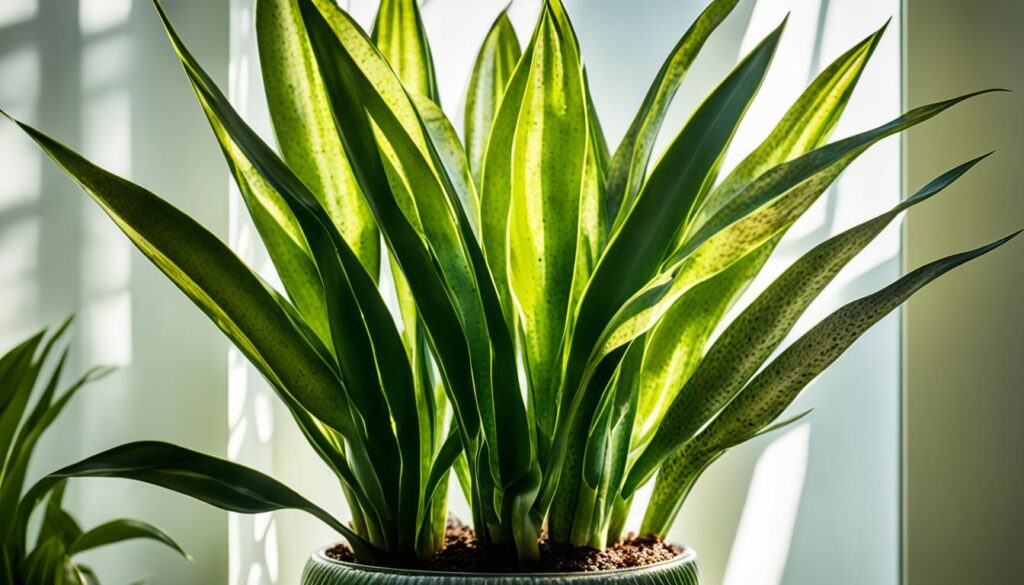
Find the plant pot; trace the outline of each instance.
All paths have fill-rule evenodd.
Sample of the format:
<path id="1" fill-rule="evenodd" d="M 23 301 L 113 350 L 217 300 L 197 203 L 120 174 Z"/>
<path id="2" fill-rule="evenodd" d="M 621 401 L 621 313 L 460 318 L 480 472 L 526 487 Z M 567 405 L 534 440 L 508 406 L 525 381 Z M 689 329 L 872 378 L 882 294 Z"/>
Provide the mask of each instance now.
<path id="1" fill-rule="evenodd" d="M 325 555 L 328 546 L 314 552 L 306 564 L 302 577 L 301 585 L 484 585 L 498 583 L 505 585 L 596 585 L 607 583 L 626 585 L 701 585 L 701 578 L 696 554 L 689 548 L 673 559 L 638 568 L 628 568 L 596 572 L 564 573 L 459 573 L 398 569 L 360 565 L 334 560 Z"/>

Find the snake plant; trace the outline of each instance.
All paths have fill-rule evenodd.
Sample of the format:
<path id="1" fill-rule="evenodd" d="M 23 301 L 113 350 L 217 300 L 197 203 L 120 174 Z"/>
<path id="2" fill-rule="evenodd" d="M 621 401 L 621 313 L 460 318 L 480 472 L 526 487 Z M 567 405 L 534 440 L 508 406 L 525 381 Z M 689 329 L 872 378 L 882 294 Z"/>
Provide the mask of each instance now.
<path id="1" fill-rule="evenodd" d="M 727 324 L 725 318 L 787 231 L 847 167 L 875 143 L 935 116 L 976 93 L 912 109 L 892 121 L 841 140 L 828 141 L 885 27 L 849 49 L 822 71 L 759 146 L 728 173 L 720 173 L 722 160 L 771 63 L 786 23 L 764 38 L 707 97 L 653 165 L 654 146 L 673 95 L 709 37 L 738 1 L 713 0 L 667 57 L 626 134 L 612 152 L 602 131 L 572 25 L 560 0 L 545 0 L 531 39 L 522 48 L 506 14 L 498 15 L 474 63 L 460 134 L 440 107 L 430 47 L 415 0 L 384 0 L 369 35 L 333 0 L 257 0 L 254 25 L 277 149 L 255 134 L 196 60 L 157 3 L 160 16 L 280 277 L 284 290 L 274 290 L 208 230 L 145 188 L 107 172 L 38 130 L 18 123 L 109 215 L 133 242 L 235 343 L 273 387 L 314 449 L 338 478 L 353 515 L 348 524 L 257 471 L 171 445 L 137 442 L 91 457 L 52 476 L 122 476 L 167 487 L 229 510 L 252 513 L 294 507 L 318 516 L 345 537 L 363 563 L 428 556 L 442 546 L 448 477 L 452 468 L 467 496 L 477 537 L 513 548 L 524 562 L 538 557 L 542 530 L 556 542 L 601 547 L 619 539 L 637 488 L 655 481 L 642 530 L 663 537 L 694 482 L 726 450 L 790 421 L 775 422 L 799 392 L 873 324 L 934 278 L 1005 243 L 1009 238 L 933 262 L 836 311 L 772 358 L 807 306 L 850 260 L 901 213 L 944 189 L 979 159 L 947 172 L 892 209 L 817 246 L 794 264 Z"/>
<path id="2" fill-rule="evenodd" d="M 148 539 L 157 541 L 188 557 L 178 544 L 159 528 L 137 520 L 127 519 L 114 520 L 84 531 L 62 504 L 65 488 L 64 479 L 45 479 L 23 494 L 29 464 L 39 440 L 74 396 L 85 386 L 108 373 L 107 368 L 94 368 L 61 391 L 61 379 L 68 355 L 66 348 L 52 364 L 49 358 L 67 330 L 68 321 L 47 336 L 47 330 L 38 332 L 0 357 L 0 577 L 0 581 L 13 585 L 98 585 L 99 579 L 90 567 L 75 560 L 79 554 L 101 547 L 133 539 Z M 30 538 L 30 518 L 37 509 L 40 517 L 34 537 Z"/>

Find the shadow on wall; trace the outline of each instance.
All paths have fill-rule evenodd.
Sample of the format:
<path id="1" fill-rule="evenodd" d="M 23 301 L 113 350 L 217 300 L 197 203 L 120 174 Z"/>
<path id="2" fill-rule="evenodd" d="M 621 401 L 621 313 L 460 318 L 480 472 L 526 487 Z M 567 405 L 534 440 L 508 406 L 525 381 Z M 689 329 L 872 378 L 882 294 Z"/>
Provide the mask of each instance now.
<path id="1" fill-rule="evenodd" d="M 33 468 L 34 476 L 116 443 L 145 438 L 176 440 L 199 449 L 222 452 L 225 444 L 225 344 L 198 312 L 143 259 L 103 213 L 15 127 L 5 121 L 0 124 L 0 326 L 0 346 L 5 347 L 28 332 L 76 313 L 71 371 L 95 364 L 116 365 L 121 371 L 77 398 L 46 438 Z M 196 215 L 215 231 L 224 231 L 226 220 L 224 169 L 211 163 L 217 154 L 149 2 L 134 0 L 1 0 L 0 5 L 0 107 L 46 131 L 104 167 L 145 184 Z M 223 582 L 226 576 L 225 518 L 175 496 L 127 482 L 88 480 L 71 484 L 68 501 L 87 525 L 128 515 L 159 523 L 195 554 L 195 568 L 140 543 L 122 551 L 98 551 L 85 558 L 106 580 L 128 582 L 155 574 L 172 582 Z M 215 1 L 172 8 L 210 40 L 196 48 L 214 55 L 226 72 L 226 12 Z"/>

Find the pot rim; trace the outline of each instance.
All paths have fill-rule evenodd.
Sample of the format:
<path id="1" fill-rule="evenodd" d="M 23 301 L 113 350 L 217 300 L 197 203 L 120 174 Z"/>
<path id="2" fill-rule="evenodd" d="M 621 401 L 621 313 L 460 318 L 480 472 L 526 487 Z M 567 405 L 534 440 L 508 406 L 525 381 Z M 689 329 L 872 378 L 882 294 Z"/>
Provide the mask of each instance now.
<path id="1" fill-rule="evenodd" d="M 693 548 L 678 545 L 684 551 L 674 558 L 639 567 L 627 567 L 609 570 L 580 572 L 540 572 L 508 573 L 438 571 L 422 569 L 412 569 L 385 567 L 373 565 L 367 565 L 337 560 L 326 555 L 326 551 L 335 545 L 328 545 L 316 549 L 311 556 L 313 560 L 343 567 L 351 571 L 392 574 L 413 577 L 440 577 L 444 576 L 477 577 L 490 579 L 539 578 L 596 578 L 638 571 L 645 572 L 665 568 L 672 565 L 694 563 L 697 559 L 697 555 Z"/>

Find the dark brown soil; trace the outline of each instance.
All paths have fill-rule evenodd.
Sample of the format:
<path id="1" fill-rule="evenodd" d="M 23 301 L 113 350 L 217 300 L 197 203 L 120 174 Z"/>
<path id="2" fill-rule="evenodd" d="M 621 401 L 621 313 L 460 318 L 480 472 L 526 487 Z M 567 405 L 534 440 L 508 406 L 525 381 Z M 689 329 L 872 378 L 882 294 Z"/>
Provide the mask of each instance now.
<path id="1" fill-rule="evenodd" d="M 538 562 L 526 565 L 520 563 L 512 550 L 493 544 L 477 541 L 473 529 L 456 521 L 448 521 L 445 547 L 430 558 L 414 563 L 393 563 L 388 565 L 398 568 L 451 572 L 511 573 L 524 572 L 589 572 L 641 567 L 674 558 L 683 552 L 681 548 L 652 537 L 636 537 L 630 533 L 624 540 L 601 551 L 588 547 L 578 547 L 556 544 L 544 538 L 540 544 L 541 557 Z M 340 542 L 326 551 L 327 557 L 348 562 L 355 562 L 354 555 L 346 544 Z"/>

